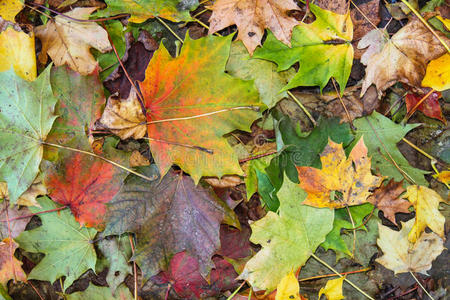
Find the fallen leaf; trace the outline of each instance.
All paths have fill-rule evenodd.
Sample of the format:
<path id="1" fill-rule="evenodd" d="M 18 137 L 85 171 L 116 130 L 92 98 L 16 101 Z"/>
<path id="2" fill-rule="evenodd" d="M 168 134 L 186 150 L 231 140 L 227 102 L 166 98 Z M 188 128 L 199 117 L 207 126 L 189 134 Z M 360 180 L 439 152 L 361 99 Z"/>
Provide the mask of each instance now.
<path id="1" fill-rule="evenodd" d="M 323 294 L 327 297 L 328 300 L 340 300 L 345 298 L 343 295 L 342 291 L 342 287 L 345 277 L 341 277 L 336 279 L 328 280 L 324 288 L 321 288 L 319 292 L 319 300 Z"/>
<path id="2" fill-rule="evenodd" d="M 431 189 L 423 186 L 412 185 L 407 187 L 407 192 L 403 197 L 407 198 L 415 208 L 416 216 L 415 222 L 408 236 L 409 242 L 415 243 L 423 233 L 426 227 L 429 227 L 431 230 L 442 238 L 444 237 L 444 228 L 445 218 L 439 211 L 439 203 L 444 201 L 438 193 Z"/>
<path id="3" fill-rule="evenodd" d="M 45 257 L 33 268 L 28 276 L 28 279 L 46 280 L 52 282 L 61 277 L 66 276 L 62 289 L 64 291 L 77 279 L 85 272 L 89 269 L 95 270 L 96 256 L 93 241 L 96 234 L 96 229 L 81 227 L 68 210 L 60 210 L 39 215 L 43 225 L 31 230 L 22 232 L 16 239 L 22 249 L 29 252 L 38 253 L 44 253 Z M 32 213 L 59 208 L 60 207 L 47 197 L 42 197 L 37 200 L 42 208 L 30 207 Z"/>
<path id="4" fill-rule="evenodd" d="M 0 213 L 0 239 L 2 240 L 8 237 L 15 239 L 22 231 L 24 231 L 26 226 L 31 218 L 31 216 L 27 217 L 27 215 L 31 214 L 29 210 L 25 207 L 20 209 L 17 205 L 11 207 L 7 201 L 3 201 L 2 206 Z M 9 219 L 9 222 L 3 222 Z M 16 220 L 12 220 L 16 218 Z"/>
<path id="5" fill-rule="evenodd" d="M 433 260 L 444 250 L 443 241 L 436 233 L 424 233 L 413 243 L 408 239 L 408 234 L 413 228 L 416 221 L 413 219 L 407 222 L 402 224 L 402 229 L 399 231 L 392 230 L 388 227 L 378 224 L 379 228 L 379 236 L 377 243 L 384 254 L 382 257 L 376 259 L 376 261 L 394 272 L 395 274 L 407 272 L 418 272 L 427 275 L 427 270 L 431 269 Z"/>
<path id="6" fill-rule="evenodd" d="M 283 278 L 277 286 L 277 288 L 275 300 L 283 300 L 292 299 L 301 300 L 299 291 L 300 289 L 299 283 L 297 278 L 292 271 L 290 273 Z"/>
<path id="7" fill-rule="evenodd" d="M 0 0 L 0 15 L 3 19 L 8 21 L 15 22 L 15 16 L 21 11 L 24 6 L 23 2 L 19 0 Z"/>
<path id="8" fill-rule="evenodd" d="M 374 192 L 367 200 L 369 202 L 379 209 L 383 211 L 385 217 L 389 220 L 394 224 L 397 225 L 395 218 L 395 213 L 409 213 L 408 209 L 411 205 L 411 203 L 405 200 L 400 198 L 400 196 L 405 190 L 403 187 L 403 181 L 395 182 L 393 178 L 385 185 L 383 185 L 376 189 Z"/>
<path id="9" fill-rule="evenodd" d="M 204 178 L 205 182 L 216 188 L 222 188 L 233 187 L 242 183 L 244 183 L 243 182 L 239 176 L 233 175 L 226 175 L 221 178 L 220 179 L 216 177 L 208 177 Z"/>
<path id="10" fill-rule="evenodd" d="M 147 124 L 146 117 L 142 111 L 142 107 L 138 99 L 137 93 L 134 88 L 132 88 L 127 99 L 120 99 L 115 95 L 110 96 L 102 115 L 95 127 L 98 129 L 105 128 L 121 138 L 123 140 L 130 138 L 139 139 L 144 137 L 147 132 Z"/>
<path id="11" fill-rule="evenodd" d="M 438 91 L 442 91 L 450 89 L 450 54 L 447 53 L 442 56 L 431 61 L 430 62 L 427 67 L 425 76 L 422 81 L 422 86 L 426 87 L 430 87 Z"/>
<path id="12" fill-rule="evenodd" d="M 35 80 L 37 75 L 35 48 L 35 42 L 33 33 L 29 35 L 21 31 L 17 31 L 10 27 L 9 26 L 6 30 L 0 33 L 0 72 L 8 70 L 13 67 L 17 75 L 26 80 L 31 81 Z M 0 2 L 0 8 L 2 5 L 1 0 Z"/>
<path id="13" fill-rule="evenodd" d="M 13 240 L 9 238 L 4 238 L 0 243 L 0 283 L 5 287 L 10 279 L 21 281 L 26 281 L 27 277 L 25 273 L 22 268 L 22 262 L 17 259 L 14 255 L 14 253 L 18 246 Z"/>
<path id="14" fill-rule="evenodd" d="M 370 158 L 367 157 L 367 150 L 362 137 L 353 148 L 347 160 L 346 156 L 341 144 L 337 144 L 330 140 L 320 156 L 321 157 L 322 169 L 318 169 L 310 167 L 297 167 L 301 187 L 309 194 L 303 204 L 319 207 L 340 208 L 365 203 L 371 194 L 371 190 L 377 188 L 383 180 L 383 177 L 373 176 L 370 169 L 371 163 Z M 342 193 L 340 195 L 334 194 L 336 192 Z"/>
<path id="15" fill-rule="evenodd" d="M 428 62 L 447 52 L 441 43 L 421 21 L 417 19 L 412 19 L 396 33 L 392 37 L 384 46 L 381 52 L 371 56 L 367 63 L 366 74 L 362 88 L 361 95 L 364 94 L 371 84 L 375 84 L 380 94 L 385 90 L 394 84 L 399 81 L 412 86 L 420 86 L 425 73 Z M 440 34 L 443 40 L 449 44 L 450 40 Z"/>
<path id="16" fill-rule="evenodd" d="M 36 200 L 37 196 L 46 195 L 48 191 L 42 182 L 42 178 L 39 174 L 38 176 L 27 190 L 21 195 L 17 201 L 17 205 L 28 206 L 40 206 Z M 0 182 L 0 199 L 5 199 L 9 200 L 8 190 L 6 182 Z"/>
<path id="17" fill-rule="evenodd" d="M 134 232 L 137 236 L 136 252 L 132 259 L 136 261 L 147 278 L 157 274 L 160 269 L 166 269 L 167 258 L 178 252 L 185 251 L 199 262 L 200 273 L 205 277 L 213 266 L 211 257 L 220 245 L 219 234 L 220 222 L 225 218 L 233 218 L 233 214 L 219 198 L 209 189 L 196 186 L 190 177 L 170 171 L 167 175 L 150 183 L 133 175 L 129 176 L 119 192 L 108 205 L 109 209 L 107 226 L 104 234 L 120 234 L 124 232 Z M 155 164 L 141 169 L 147 176 L 153 176 L 158 173 Z"/>
<path id="18" fill-rule="evenodd" d="M 251 0 L 217 0 L 210 8 L 213 12 L 210 19 L 210 24 L 209 35 L 232 25 L 236 24 L 238 28 L 238 34 L 237 39 L 242 41 L 250 54 L 252 55 L 257 46 L 259 46 L 264 33 L 264 29 L 269 28 L 275 37 L 287 45 L 291 45 L 290 41 L 293 27 L 300 23 L 287 13 L 291 10 L 300 10 L 293 0 L 259 0 L 255 1 Z"/>
<path id="19" fill-rule="evenodd" d="M 377 28 L 370 31 L 362 37 L 357 46 L 358 49 L 363 49 L 367 48 L 361 56 L 360 62 L 367 66 L 371 57 L 381 52 L 384 48 L 385 44 L 389 42 L 389 36 L 388 32 L 384 29 Z"/>
<path id="20" fill-rule="evenodd" d="M 234 78 L 224 73 L 225 65 L 229 54 L 232 36 L 224 37 L 209 36 L 193 41 L 187 36 L 178 58 L 172 58 L 164 46 L 157 50 L 147 69 L 145 79 L 140 85 L 146 103 L 148 127 L 149 144 L 154 159 L 160 170 L 161 174 L 165 174 L 174 163 L 191 175 L 196 184 L 202 176 L 221 176 L 229 174 L 243 175 L 235 153 L 223 135 L 237 129 L 249 132 L 252 122 L 260 116 L 259 110 L 265 107 L 259 100 L 257 91 L 252 82 Z M 213 152 L 204 152 L 205 148 Z"/>
<path id="21" fill-rule="evenodd" d="M 331 77 L 335 78 L 342 92 L 345 88 L 350 74 L 353 58 L 353 48 L 351 44 L 353 33 L 353 26 L 349 13 L 342 15 L 321 9 L 311 3 L 310 8 L 316 18 L 314 22 L 309 24 L 302 23 L 294 28 L 292 34 L 291 47 L 278 41 L 270 31 L 262 48 L 256 51 L 254 57 L 274 61 L 278 66 L 278 71 L 286 70 L 298 61 L 300 65 L 298 72 L 281 91 L 283 91 L 300 86 L 320 86 L 321 92 Z"/>
<path id="22" fill-rule="evenodd" d="M 370 31 L 376 26 L 380 23 L 379 8 L 380 7 L 379 0 L 372 0 L 368 1 L 361 1 L 357 4 L 353 4 L 350 11 L 351 16 L 354 27 L 353 38 L 356 41 L 360 39 Z M 357 52 L 355 50 L 355 58 L 358 58 L 356 54 Z M 355 8 L 356 5 L 360 9 Z M 364 14 L 362 16 L 361 12 Z"/>
<path id="23" fill-rule="evenodd" d="M 105 287 L 95 286 L 94 284 L 90 283 L 87 289 L 83 291 L 79 291 L 71 294 L 65 294 L 66 300 L 81 300 L 90 299 L 95 300 L 93 299 L 100 300 L 130 300 L 134 299 L 130 291 L 125 284 L 119 286 L 115 293 L 112 293 L 112 291 L 109 287 Z"/>
<path id="24" fill-rule="evenodd" d="M 51 57 L 56 66 L 60 66 L 66 64 L 76 71 L 83 75 L 91 74 L 96 68 L 98 64 L 89 50 L 92 47 L 102 52 L 106 52 L 112 50 L 106 31 L 95 22 L 78 22 L 58 15 L 53 19 L 49 20 L 47 24 L 36 27 L 35 30 L 36 36 L 42 41 L 42 49 L 38 59 L 44 64 L 47 62 L 47 54 Z M 67 16 L 78 19 L 87 20 L 90 14 L 98 8 L 94 7 L 78 7 L 64 14 Z"/>
<path id="25" fill-rule="evenodd" d="M 35 81 L 29 82 L 19 77 L 11 70 L 0 73 L 0 93 L 0 145 L 2 145 L 0 152 L 0 181 L 6 181 L 8 185 L 8 192 L 11 203 L 16 203 L 21 194 L 26 191 L 35 179 L 38 173 L 40 164 L 43 154 L 43 147 L 42 143 L 46 138 L 56 117 L 53 112 L 57 100 L 53 95 L 50 84 L 50 68 L 46 68 Z"/>
<path id="26" fill-rule="evenodd" d="M 143 166 L 147 166 L 151 164 L 148 158 L 147 158 L 141 154 L 138 150 L 134 150 L 131 154 L 130 159 L 130 166 L 133 167 Z"/>
<path id="27" fill-rule="evenodd" d="M 198 5 L 198 0 L 189 1 L 179 0 L 148 0 L 144 1 L 126 0 L 106 0 L 107 8 L 98 12 L 100 16 L 109 16 L 126 13 L 132 15 L 129 19 L 130 22 L 141 23 L 150 18 L 159 17 L 169 20 L 173 22 L 187 21 L 191 20 L 189 11 L 194 10 Z"/>
<path id="28" fill-rule="evenodd" d="M 437 174 L 436 174 L 432 176 L 441 182 L 447 185 L 449 185 L 450 183 L 450 171 L 445 170 L 443 171 L 442 171 Z"/>
<path id="29" fill-rule="evenodd" d="M 293 270 L 303 266 L 311 255 L 324 240 L 326 235 L 331 231 L 334 216 L 334 212 L 329 209 L 321 209 L 301 204 L 307 195 L 298 185 L 293 183 L 285 176 L 283 185 L 277 195 L 280 200 L 279 214 L 269 211 L 265 217 L 251 224 L 252 231 L 251 242 L 262 246 L 261 250 L 248 261 L 243 272 L 239 275 L 239 279 L 247 280 L 255 291 L 264 290 L 271 291 L 275 289 L 280 281 Z"/>
<path id="30" fill-rule="evenodd" d="M 437 119 L 446 124 L 446 120 L 444 117 L 438 100 L 441 96 L 441 93 L 437 92 L 433 92 L 418 106 L 416 110 L 423 112 L 426 116 Z M 426 94 L 418 94 L 408 93 L 405 98 L 405 100 L 407 111 L 410 114 L 412 110 L 417 104 Z"/>

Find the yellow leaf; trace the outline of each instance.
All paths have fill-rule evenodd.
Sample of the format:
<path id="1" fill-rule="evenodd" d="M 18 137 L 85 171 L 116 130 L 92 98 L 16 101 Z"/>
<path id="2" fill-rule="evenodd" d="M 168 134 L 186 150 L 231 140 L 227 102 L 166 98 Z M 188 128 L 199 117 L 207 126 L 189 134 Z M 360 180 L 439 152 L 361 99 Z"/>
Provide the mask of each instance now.
<path id="1" fill-rule="evenodd" d="M 450 54 L 446 52 L 446 54 L 430 62 L 427 67 L 425 76 L 422 82 L 422 86 L 426 87 L 430 87 L 436 90 L 441 91 L 445 90 L 450 89 Z"/>
<path id="2" fill-rule="evenodd" d="M 342 287 L 345 277 L 341 277 L 336 279 L 330 280 L 327 282 L 325 287 L 320 289 L 319 294 L 319 300 L 322 295 L 324 293 L 328 300 L 337 300 L 344 299 L 344 297 L 342 291 Z"/>
<path id="3" fill-rule="evenodd" d="M 402 224 L 402 229 L 399 231 L 392 230 L 386 226 L 378 224 L 379 230 L 379 237 L 376 242 L 385 255 L 375 260 L 395 273 L 416 272 L 427 274 L 427 270 L 431 269 L 433 260 L 444 250 L 443 241 L 436 233 L 425 233 L 420 236 L 416 243 L 411 243 L 408 239 L 408 234 L 414 225 L 414 219 Z"/>
<path id="4" fill-rule="evenodd" d="M 298 280 L 297 279 L 293 272 L 291 271 L 290 273 L 283 278 L 277 286 L 277 290 L 275 300 L 287 300 L 292 299 L 301 300 L 299 290 L 300 289 Z"/>
<path id="5" fill-rule="evenodd" d="M 355 145 L 347 159 L 341 144 L 337 144 L 330 140 L 321 155 L 322 169 L 317 169 L 310 167 L 297 167 L 299 175 L 300 186 L 309 194 L 303 204 L 319 207 L 340 208 L 353 205 L 358 205 L 367 202 L 367 198 L 372 194 L 370 190 L 379 186 L 384 178 L 371 175 L 371 160 L 367 156 L 367 150 L 362 137 L 356 145 Z"/>
<path id="6" fill-rule="evenodd" d="M 437 18 L 443 23 L 447 30 L 450 30 L 450 19 L 446 19 L 441 17 L 442 16 L 436 16 L 436 18 Z"/>
<path id="7" fill-rule="evenodd" d="M 24 1 L 18 0 L 0 0 L 0 15 L 4 20 L 13 22 L 15 21 L 14 19 L 17 14 L 21 11 L 24 5 L 23 4 Z"/>
<path id="8" fill-rule="evenodd" d="M 432 176 L 441 182 L 448 186 L 450 183 L 450 171 L 443 171 L 436 174 Z"/>
<path id="9" fill-rule="evenodd" d="M 35 42 L 33 33 L 30 36 L 23 32 L 17 31 L 10 27 L 0 34 L 0 72 L 8 70 L 13 67 L 17 75 L 26 80 L 32 81 L 37 77 L 35 52 Z"/>
<path id="10" fill-rule="evenodd" d="M 409 242 L 415 243 L 427 226 L 442 238 L 444 237 L 444 227 L 445 217 L 438 211 L 439 202 L 445 202 L 438 193 L 433 190 L 423 186 L 412 185 L 407 187 L 407 191 L 404 197 L 408 199 L 414 206 L 416 213 L 416 220 L 414 225 L 408 236 Z"/>

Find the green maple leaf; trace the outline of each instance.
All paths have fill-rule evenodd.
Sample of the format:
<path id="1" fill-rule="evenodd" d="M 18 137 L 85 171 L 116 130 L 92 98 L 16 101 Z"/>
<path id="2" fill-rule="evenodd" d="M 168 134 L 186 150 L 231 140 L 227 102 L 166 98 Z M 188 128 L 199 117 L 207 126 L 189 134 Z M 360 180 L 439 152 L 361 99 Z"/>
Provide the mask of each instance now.
<path id="1" fill-rule="evenodd" d="M 21 194 L 31 185 L 38 173 L 43 154 L 43 148 L 42 143 L 46 138 L 56 117 L 53 113 L 57 100 L 53 95 L 50 85 L 50 66 L 34 81 L 30 82 L 17 76 L 13 70 L 0 73 L 0 116 L 0 179 L 7 182 L 10 201 L 14 204 Z"/>
<path id="2" fill-rule="evenodd" d="M 129 290 L 124 284 L 119 286 L 117 290 L 115 290 L 114 295 L 109 287 L 104 287 L 96 286 L 91 283 L 87 289 L 83 291 L 77 292 L 70 294 L 64 296 L 68 300 L 85 300 L 89 299 L 94 300 L 132 300 L 133 296 Z"/>
<path id="3" fill-rule="evenodd" d="M 133 0 L 106 0 L 107 6 L 106 10 L 99 11 L 99 16 L 109 16 L 126 13 L 132 15 L 129 19 L 130 22 L 141 23 L 150 18 L 159 17 L 167 19 L 174 22 L 187 21 L 192 19 L 189 13 L 189 11 L 196 9 L 198 5 L 198 1 L 196 0 L 189 1 L 183 0 L 143 0 L 139 1 Z"/>
<path id="4" fill-rule="evenodd" d="M 21 248 L 29 252 L 40 253 L 44 253 L 45 257 L 34 267 L 28 277 L 28 279 L 46 280 L 52 282 L 61 277 L 66 276 L 64 283 L 64 290 L 68 287 L 85 272 L 89 269 L 95 270 L 96 256 L 95 250 L 93 246 L 93 241 L 97 231 L 91 228 L 80 227 L 80 225 L 71 214 L 68 210 L 62 210 L 49 213 L 41 214 L 42 226 L 29 231 L 23 232 L 16 240 L 19 244 Z M 47 197 L 37 199 L 42 208 L 34 207 L 30 207 L 31 212 L 35 213 L 41 211 L 55 209 L 60 207 Z"/>
<path id="5" fill-rule="evenodd" d="M 311 11 L 317 19 L 311 24 L 302 23 L 294 28 L 292 34 L 291 47 L 288 46 L 276 39 L 270 31 L 262 48 L 256 50 L 254 57 L 261 58 L 273 61 L 278 64 L 278 71 L 286 70 L 296 62 L 300 63 L 299 71 L 282 90 L 284 91 L 299 86 L 320 86 L 321 91 L 333 76 L 339 84 L 342 94 L 349 77 L 353 60 L 353 48 L 351 44 L 353 36 L 353 25 L 349 13 L 342 15 L 322 9 L 315 5 L 311 4 L 310 7 Z"/>
<path id="6" fill-rule="evenodd" d="M 334 216 L 334 211 L 327 208 L 320 209 L 301 204 L 307 195 L 297 184 L 291 182 L 288 178 L 284 178 L 284 183 L 278 194 L 280 201 L 279 214 L 269 211 L 265 217 L 251 224 L 252 234 L 250 241 L 256 244 L 261 244 L 262 248 L 254 257 L 249 260 L 239 278 L 247 280 L 255 290 L 264 290 L 273 291 L 284 276 L 304 265 L 310 256 L 323 241 L 332 228 Z"/>
<path id="7" fill-rule="evenodd" d="M 369 156 L 372 156 L 372 170 L 384 176 L 388 176 L 390 178 L 394 178 L 397 182 L 405 179 L 413 180 L 418 185 L 428 186 L 428 183 L 424 177 L 428 172 L 412 167 L 406 159 L 397 148 L 397 143 L 411 130 L 421 124 L 407 124 L 404 126 L 397 124 L 375 111 L 368 117 L 356 119 L 353 124 L 357 127 L 355 141 L 359 140 L 362 135 L 364 138 L 364 142 L 368 149 Z M 395 165 L 390 158 L 391 156 L 400 169 L 408 175 L 403 174 Z M 403 181 L 407 184 L 407 180 Z"/>

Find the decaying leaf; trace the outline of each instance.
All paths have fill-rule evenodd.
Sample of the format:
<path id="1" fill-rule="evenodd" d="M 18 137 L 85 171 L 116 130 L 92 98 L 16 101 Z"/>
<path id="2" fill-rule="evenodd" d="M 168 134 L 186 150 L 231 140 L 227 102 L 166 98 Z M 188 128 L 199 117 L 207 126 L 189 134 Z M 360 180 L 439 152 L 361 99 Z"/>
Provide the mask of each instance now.
<path id="1" fill-rule="evenodd" d="M 403 181 L 397 182 L 392 179 L 385 185 L 383 185 L 376 189 L 372 195 L 366 200 L 371 203 L 384 212 L 384 216 L 394 224 L 397 225 L 395 218 L 395 213 L 409 213 L 408 209 L 412 204 L 405 200 L 400 198 L 400 196 L 405 190 L 403 187 Z"/>
<path id="2" fill-rule="evenodd" d="M 112 293 L 112 290 L 108 287 L 103 287 L 97 286 L 91 283 L 90 283 L 88 288 L 84 291 L 80 291 L 70 294 L 66 294 L 65 296 L 67 300 L 85 300 L 89 299 L 96 300 L 130 300 L 134 299 L 130 291 L 125 284 L 119 286 L 115 293 Z"/>
<path id="3" fill-rule="evenodd" d="M 11 279 L 22 281 L 26 281 L 27 277 L 25 273 L 22 268 L 22 262 L 17 259 L 14 255 L 14 253 L 18 246 L 13 240 L 9 238 L 4 238 L 0 243 L 0 284 L 6 286 L 7 282 Z"/>
<path id="4" fill-rule="evenodd" d="M 446 52 L 446 54 L 438 58 L 433 60 L 429 63 L 427 67 L 425 76 L 422 82 L 422 86 L 427 87 L 433 88 L 434 90 L 441 91 L 445 90 L 450 89 L 450 54 Z"/>
<path id="5" fill-rule="evenodd" d="M 386 29 L 377 28 L 370 31 L 362 37 L 357 46 L 358 49 L 363 49 L 367 48 L 361 56 L 361 60 L 360 60 L 362 64 L 367 65 L 371 57 L 381 52 L 386 44 L 389 40 L 389 35 Z"/>
<path id="6" fill-rule="evenodd" d="M 148 158 L 147 158 L 143 155 L 137 150 L 135 150 L 131 153 L 130 160 L 130 166 L 133 167 L 146 166 L 150 165 L 150 162 Z"/>
<path id="7" fill-rule="evenodd" d="M 87 75 L 93 72 L 97 66 L 97 62 L 89 50 L 92 47 L 102 52 L 106 52 L 112 50 L 106 31 L 99 25 L 94 22 L 78 22 L 58 15 L 54 19 L 49 20 L 47 24 L 36 27 L 35 31 L 36 35 L 42 42 L 42 49 L 38 59 L 45 64 L 47 60 L 47 54 L 51 57 L 56 66 L 60 66 L 66 64 L 76 71 L 83 75 Z M 83 20 L 87 20 L 90 14 L 98 8 L 95 7 L 78 7 L 64 14 L 70 17 Z"/>
<path id="8" fill-rule="evenodd" d="M 319 300 L 323 294 L 327 297 L 328 300 L 340 300 L 345 298 L 343 295 L 342 291 L 342 287 L 345 277 L 341 277 L 336 279 L 328 280 L 324 288 L 321 288 L 319 292 Z"/>
<path id="9" fill-rule="evenodd" d="M 21 11 L 24 6 L 24 2 L 20 0 L 0 0 L 0 16 L 5 20 L 13 22 L 15 21 L 15 16 Z"/>
<path id="10" fill-rule="evenodd" d="M 10 207 L 8 201 L 4 201 L 1 205 L 0 216 L 0 241 L 8 237 L 15 239 L 22 231 L 24 231 L 26 226 L 31 218 L 32 216 L 26 217 L 32 213 L 25 207 L 20 209 L 16 206 Z M 9 218 L 10 222 L 4 222 Z"/>
<path id="11" fill-rule="evenodd" d="M 233 175 L 226 175 L 221 178 L 220 179 L 216 177 L 208 177 L 204 178 L 205 181 L 212 186 L 218 188 L 222 188 L 233 187 L 242 183 L 244 183 L 243 182 L 239 176 Z"/>
<path id="12" fill-rule="evenodd" d="M 277 39 L 290 46 L 290 41 L 293 27 L 299 24 L 297 20 L 288 14 L 288 10 L 298 10 L 299 8 L 293 0 L 217 0 L 211 8 L 213 12 L 210 19 L 210 25 L 209 34 L 212 34 L 231 25 L 236 24 L 238 28 L 238 34 L 237 39 L 242 40 L 249 53 L 252 55 L 256 47 L 260 45 L 264 32 L 264 28 L 269 28 Z"/>
<path id="13" fill-rule="evenodd" d="M 422 186 L 412 185 L 407 187 L 407 192 L 403 197 L 407 198 L 411 202 L 415 209 L 416 213 L 416 217 L 415 222 L 408 236 L 409 242 L 415 243 L 423 233 L 423 232 L 427 226 L 435 233 L 442 238 L 444 237 L 444 227 L 445 217 L 438 211 L 439 203 L 444 201 L 437 192 L 429 188 Z"/>
<path id="14" fill-rule="evenodd" d="M 275 300 L 285 300 L 289 299 L 300 300 L 300 294 L 299 292 L 300 288 L 298 280 L 294 273 L 291 271 L 290 273 L 283 278 L 277 286 L 276 297 L 275 295 Z"/>
<path id="15" fill-rule="evenodd" d="M 421 111 L 425 115 L 429 117 L 434 118 L 446 123 L 446 119 L 444 117 L 442 113 L 441 107 L 438 100 L 441 96 L 441 93 L 437 92 L 433 92 L 415 109 Z M 406 107 L 409 114 L 412 110 L 425 95 L 408 93 L 405 98 Z"/>
<path id="16" fill-rule="evenodd" d="M 42 177 L 38 176 L 34 181 L 30 187 L 21 195 L 17 201 L 17 205 L 28 206 L 39 206 L 38 202 L 36 201 L 36 197 L 47 194 L 47 190 L 42 181 Z M 9 200 L 8 191 L 6 182 L 0 182 L 0 199 L 5 199 Z"/>
<path id="17" fill-rule="evenodd" d="M 9 26 L 6 30 L 0 33 L 0 72 L 6 71 L 13 67 L 17 75 L 26 80 L 32 81 L 37 77 L 35 47 L 35 40 L 32 32 L 30 36 L 24 32 L 15 30 Z M 0 9 L 2 6 L 2 1 L 0 0 Z"/>
<path id="18" fill-rule="evenodd" d="M 365 79 L 364 78 L 361 94 L 363 95 L 371 84 L 375 84 L 380 94 L 388 88 L 398 81 L 405 83 L 411 86 L 420 86 L 425 73 L 428 62 L 444 54 L 446 50 L 440 42 L 420 20 L 416 19 L 412 19 L 396 33 L 392 37 L 384 46 L 381 52 L 374 55 L 368 60 Z M 449 43 L 449 39 L 442 35 L 442 39 Z"/>
<path id="19" fill-rule="evenodd" d="M 351 10 L 350 11 L 351 16 L 354 27 L 353 39 L 356 41 L 362 38 L 365 34 L 373 29 L 373 25 L 378 25 L 381 20 L 379 14 L 380 0 L 372 0 L 368 1 L 357 2 L 359 3 L 350 5 Z M 355 59 L 360 56 L 356 57 L 356 50 L 355 53 Z M 354 7 L 357 5 L 358 8 Z M 362 16 L 361 12 L 364 14 Z"/>
<path id="20" fill-rule="evenodd" d="M 340 208 L 348 206 L 361 204 L 367 202 L 367 198 L 371 195 L 371 190 L 377 188 L 384 178 L 371 175 L 371 165 L 370 158 L 367 157 L 367 149 L 362 138 L 353 148 L 347 160 L 346 156 L 341 144 L 337 144 L 330 140 L 321 155 L 322 170 L 310 167 L 297 167 L 301 187 L 309 194 L 303 204 L 319 207 Z"/>
<path id="21" fill-rule="evenodd" d="M 408 239 L 409 232 L 413 230 L 414 224 L 417 220 L 412 219 L 407 222 L 402 224 L 402 229 L 399 231 L 392 230 L 388 227 L 379 224 L 379 236 L 377 243 L 384 254 L 382 257 L 376 259 L 376 261 L 395 273 L 414 272 L 422 273 L 428 275 L 427 272 L 432 266 L 432 261 L 444 250 L 443 241 L 436 233 L 424 233 L 413 243 Z"/>

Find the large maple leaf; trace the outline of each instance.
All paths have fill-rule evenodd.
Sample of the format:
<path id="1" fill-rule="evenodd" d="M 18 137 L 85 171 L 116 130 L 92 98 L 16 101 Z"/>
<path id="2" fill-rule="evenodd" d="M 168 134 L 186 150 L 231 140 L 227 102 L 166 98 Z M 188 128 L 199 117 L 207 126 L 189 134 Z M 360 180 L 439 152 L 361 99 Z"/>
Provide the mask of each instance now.
<path id="1" fill-rule="evenodd" d="M 13 70 L 0 73 L 0 95 L 0 181 L 7 181 L 10 201 L 14 204 L 21 194 L 31 185 L 39 171 L 39 167 L 43 154 L 43 148 L 42 143 L 46 138 L 56 117 L 53 112 L 57 99 L 53 96 L 50 84 L 50 68 L 46 68 L 35 81 L 31 82 L 26 81 L 16 75 Z"/>
<path id="2" fill-rule="evenodd" d="M 146 102 L 149 142 L 152 154 L 162 174 L 166 173 L 174 162 L 178 165 L 198 182 L 201 176 L 222 176 L 226 174 L 242 174 L 236 154 L 223 135 L 237 129 L 250 132 L 250 124 L 261 115 L 256 111 L 265 106 L 260 101 L 256 90 L 252 82 L 234 78 L 223 72 L 229 55 L 232 36 L 224 37 L 209 36 L 194 41 L 187 36 L 179 56 L 173 59 L 165 47 L 161 47 L 155 53 L 146 71 L 145 81 L 139 84 Z M 208 153 L 198 147 L 209 149 Z M 196 147 L 191 149 L 182 144 Z"/>
<path id="3" fill-rule="evenodd" d="M 234 215 L 225 204 L 216 196 L 212 190 L 196 186 L 190 177 L 171 171 L 161 179 L 150 183 L 133 175 L 127 178 L 120 191 L 108 205 L 109 209 L 107 226 L 105 230 L 105 234 L 120 234 L 124 232 L 134 232 L 137 236 L 137 245 L 135 254 L 132 259 L 136 260 L 147 278 L 158 273 L 159 269 L 166 269 L 172 255 L 178 252 L 185 251 L 199 262 L 199 271 L 205 278 L 212 266 L 211 257 L 220 245 L 219 233 L 220 223 L 224 218 L 231 219 Z M 142 169 L 149 175 L 157 173 L 156 165 Z"/>
<path id="4" fill-rule="evenodd" d="M 269 28 L 273 33 L 277 39 L 290 46 L 290 40 L 293 27 L 300 23 L 293 17 L 288 14 L 289 10 L 298 10 L 299 8 L 293 0 L 217 0 L 211 8 L 213 12 L 210 19 L 210 26 L 209 33 L 211 34 L 234 24 L 238 26 L 238 40 L 242 40 L 248 51 L 252 54 L 261 41 L 265 28 Z"/>
<path id="5" fill-rule="evenodd" d="M 350 13 L 343 15 L 328 11 L 311 4 L 310 8 L 317 19 L 311 24 L 302 23 L 294 28 L 291 41 L 292 47 L 287 46 L 276 39 L 270 32 L 262 48 L 256 51 L 254 57 L 261 58 L 273 61 L 278 64 L 278 71 L 285 70 L 292 66 L 296 61 L 300 63 L 299 71 L 282 90 L 286 90 L 300 86 L 320 86 L 321 91 L 333 76 L 339 84 L 342 95 L 348 80 L 352 65 L 354 51 L 351 43 L 353 36 L 353 25 L 351 20 Z"/>
<path id="6" fill-rule="evenodd" d="M 361 204 L 367 202 L 367 199 L 371 194 L 370 190 L 378 187 L 384 179 L 382 177 L 372 176 L 371 171 L 370 158 L 367 157 L 367 149 L 361 137 L 361 139 L 353 148 L 347 160 L 346 156 L 341 144 L 337 144 L 330 140 L 321 155 L 322 170 L 310 167 L 297 167 L 299 175 L 300 185 L 308 194 L 307 199 L 302 203 L 305 204 L 320 207 L 340 208 L 348 206 Z M 333 193 L 340 192 L 341 196 Z"/>

